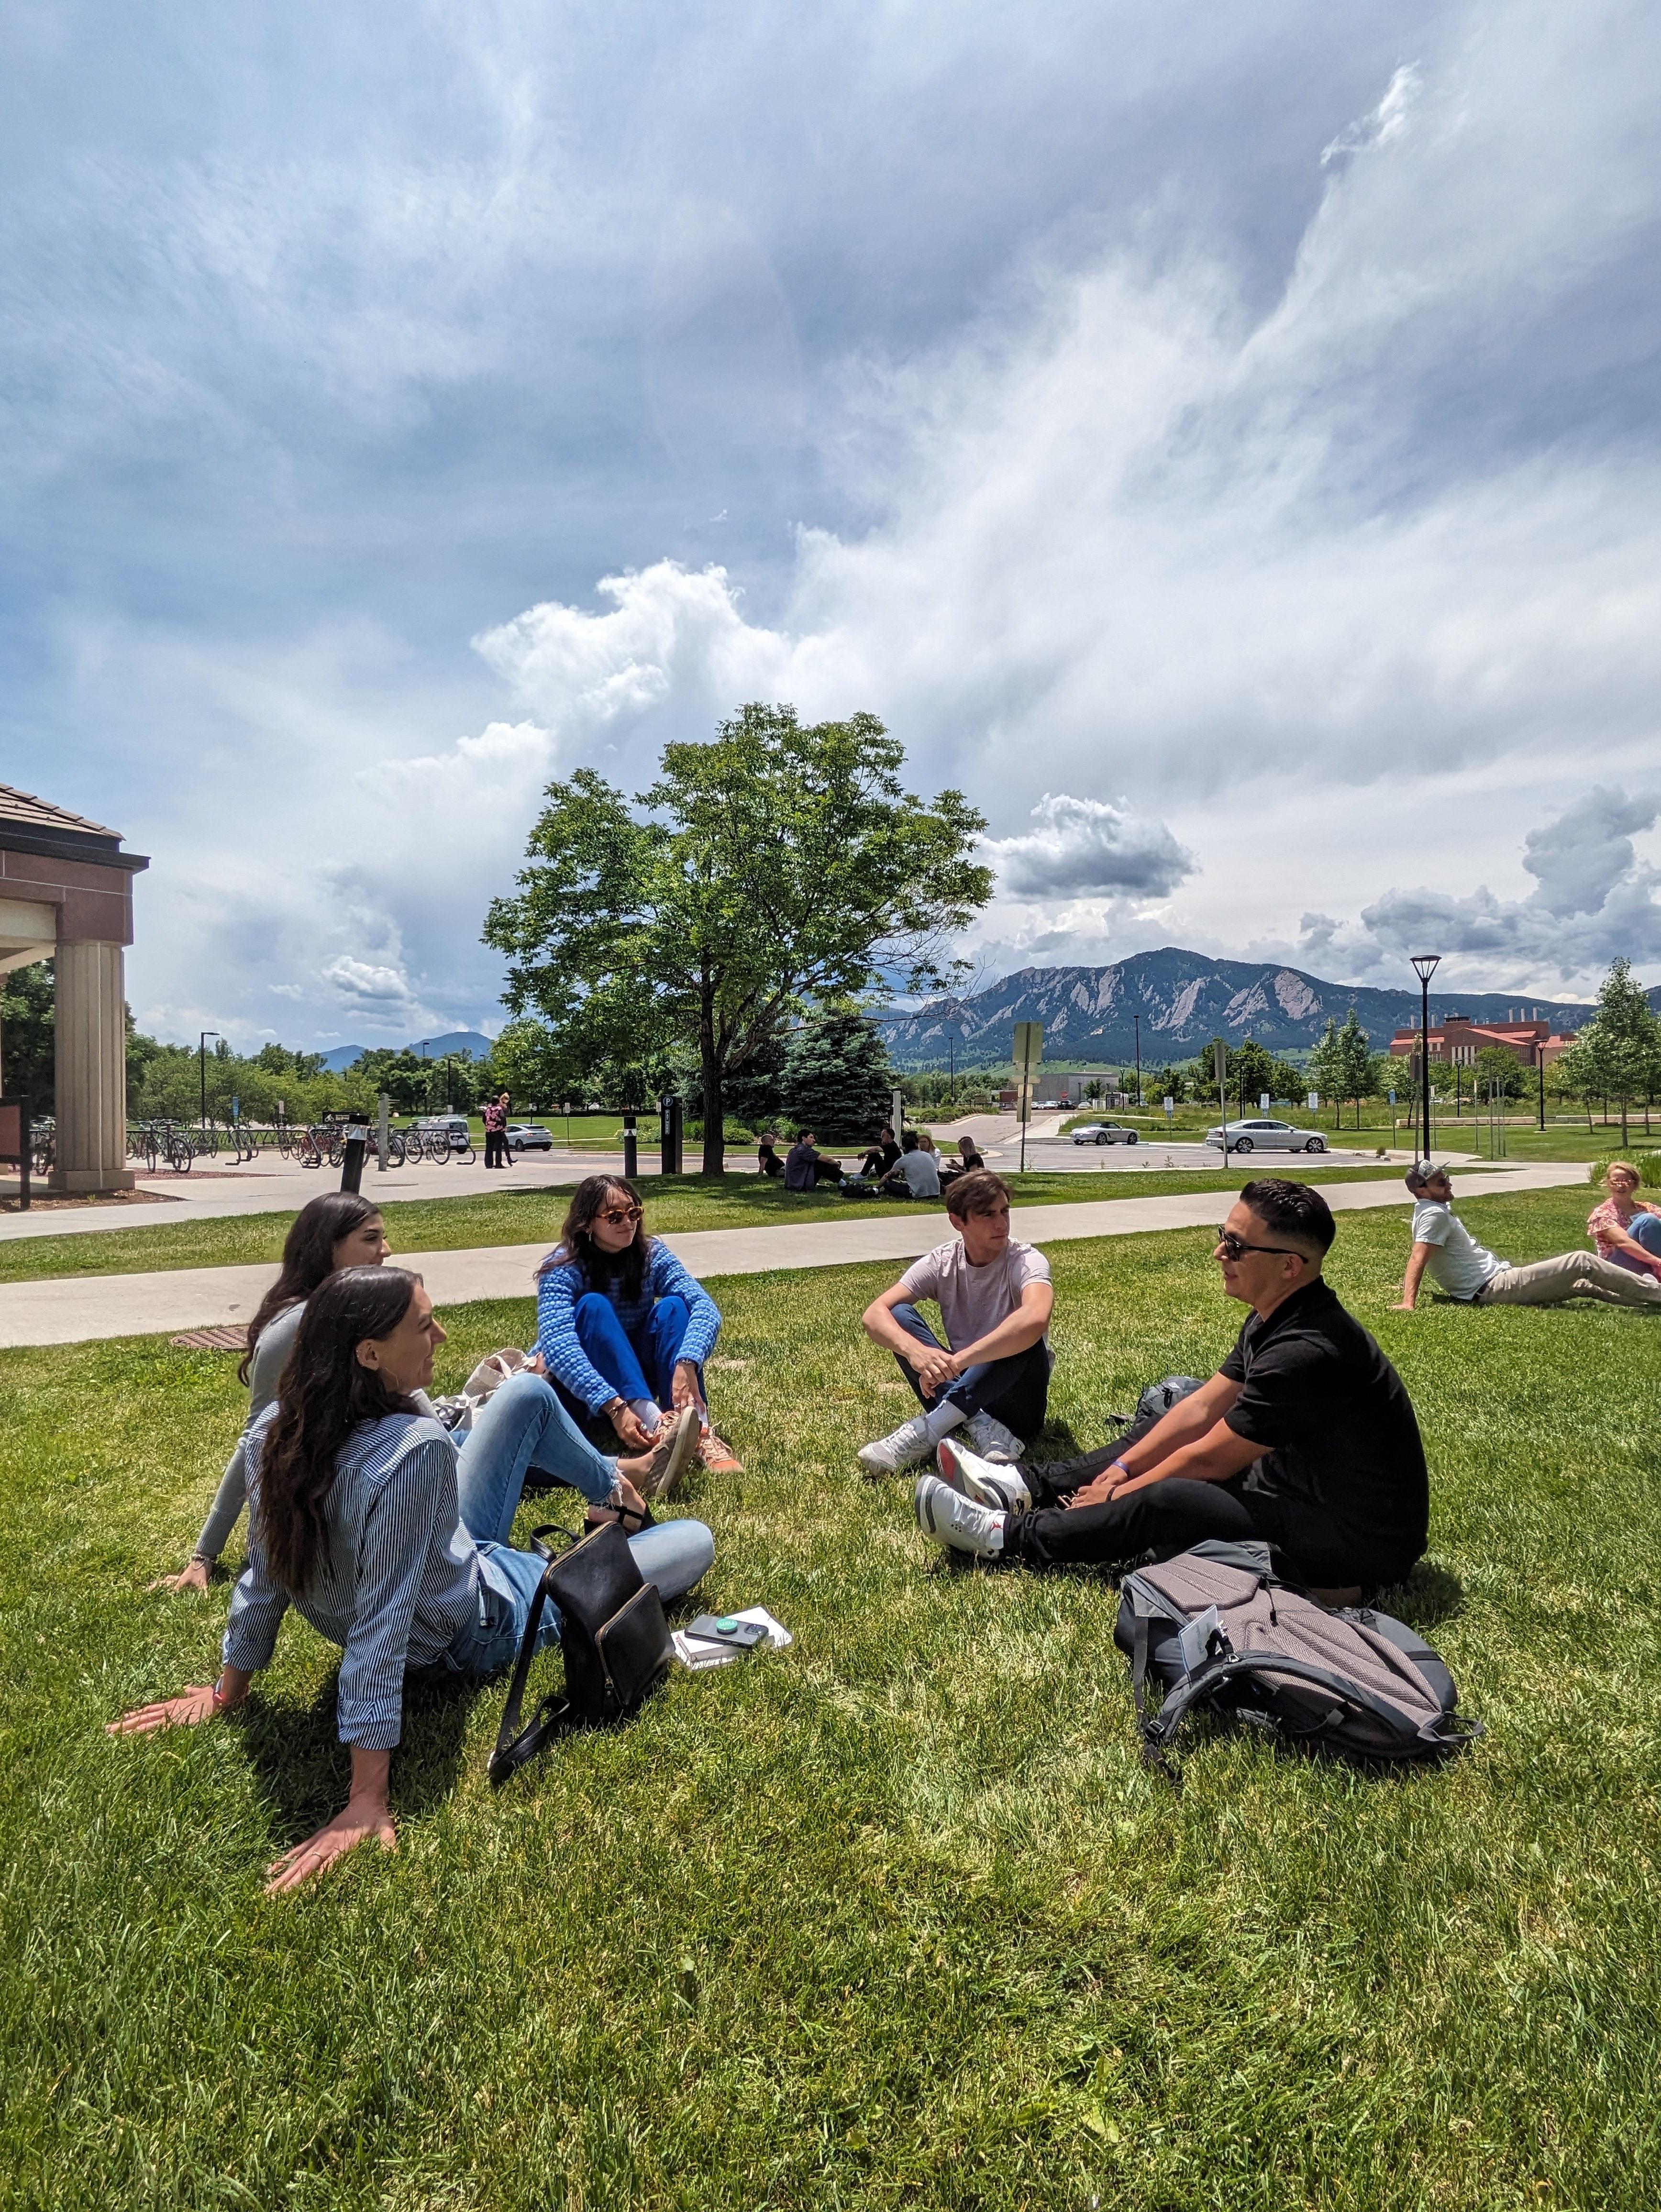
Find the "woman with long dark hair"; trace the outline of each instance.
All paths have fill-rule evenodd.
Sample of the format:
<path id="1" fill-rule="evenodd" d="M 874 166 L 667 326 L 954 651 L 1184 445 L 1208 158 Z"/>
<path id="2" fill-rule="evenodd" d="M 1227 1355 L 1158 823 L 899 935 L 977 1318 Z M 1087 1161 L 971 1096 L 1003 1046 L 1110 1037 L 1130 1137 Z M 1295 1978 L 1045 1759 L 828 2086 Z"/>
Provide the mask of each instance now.
<path id="1" fill-rule="evenodd" d="M 327 1277 L 344 1267 L 379 1265 L 392 1255 L 380 1210 L 357 1194 L 336 1190 L 313 1199 L 297 1215 L 284 1242 L 279 1275 L 263 1297 L 247 1328 L 247 1346 L 238 1369 L 238 1379 L 249 1388 L 250 1407 L 243 1436 L 277 1396 L 279 1382 L 295 1341 L 307 1299 Z M 240 1438 L 186 1567 L 154 1586 L 173 1590 L 207 1590 L 216 1561 L 240 1516 L 246 1494 L 243 1440 Z"/>
<path id="2" fill-rule="evenodd" d="M 419 1279 L 399 1268 L 364 1267 L 337 1272 L 311 1297 L 277 1400 L 250 1432 L 250 1559 L 234 1595 L 218 1680 L 123 1716 L 110 1733 L 138 1734 L 204 1721 L 245 1702 L 252 1675 L 270 1663 L 283 1614 L 291 1606 L 344 1652 L 337 1688 L 339 1738 L 351 1748 L 352 1781 L 345 1809 L 270 1869 L 271 1889 L 292 1889 L 365 1840 L 396 1847 L 387 1794 L 391 1753 L 401 1739 L 404 1677 L 411 1669 L 483 1679 L 514 1661 L 545 1563 L 507 1541 L 532 1453 L 626 1523 L 646 1518 L 640 1486 L 652 1473 L 647 1460 L 603 1461 L 591 1453 L 541 1377 L 515 1375 L 493 1395 L 460 1454 L 442 1425 L 417 1409 L 445 1335 Z M 686 1519 L 642 1528 L 628 1539 L 641 1571 L 668 1601 L 694 1586 L 713 1561 L 713 1538 L 703 1523 Z M 558 1621 L 545 1607 L 538 1644 L 557 1637 Z"/>
<path id="3" fill-rule="evenodd" d="M 661 1242 L 646 1232 L 642 1200 L 632 1184 L 622 1177 L 597 1174 L 581 1182 L 573 1195 L 557 1246 L 538 1267 L 538 1350 L 544 1367 L 577 1419 L 607 1423 L 626 1449 L 644 1449 L 666 1414 L 695 1407 L 699 1419 L 698 1455 L 704 1468 L 717 1473 L 743 1472 L 730 1449 L 709 1424 L 703 1371 L 717 1340 L 721 1316 L 709 1295 Z"/>

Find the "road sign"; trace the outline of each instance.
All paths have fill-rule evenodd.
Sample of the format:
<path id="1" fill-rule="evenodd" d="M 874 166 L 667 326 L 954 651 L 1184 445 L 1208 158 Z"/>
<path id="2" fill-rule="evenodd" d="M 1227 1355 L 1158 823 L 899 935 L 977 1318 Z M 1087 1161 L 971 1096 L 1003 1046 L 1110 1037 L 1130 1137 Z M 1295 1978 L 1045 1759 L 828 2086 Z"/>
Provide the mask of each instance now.
<path id="1" fill-rule="evenodd" d="M 1214 1078 L 1220 1090 L 1226 1082 L 1226 1047 L 1223 1041 L 1220 1039 L 1214 1043 Z"/>
<path id="2" fill-rule="evenodd" d="M 1168 1120 L 1174 1115 L 1174 1097 L 1169 1094 L 1164 1097 L 1163 1103 L 1164 1111 Z"/>
<path id="3" fill-rule="evenodd" d="M 1306 1095 L 1306 1109 L 1311 1111 L 1318 1110 L 1320 1104 L 1320 1094 L 1314 1091 L 1311 1091 Z"/>
<path id="4" fill-rule="evenodd" d="M 1270 1104 L 1270 1097 L 1269 1093 L 1260 1094 L 1259 1100 L 1260 1112 L 1265 1115 L 1269 1114 Z"/>
<path id="5" fill-rule="evenodd" d="M 1024 1173 L 1026 1127 L 1030 1116 L 1032 1073 L 1042 1059 L 1043 1026 L 1037 1023 L 1017 1023 L 1013 1030 L 1013 1056 L 1018 1073 L 1018 1114 L 1021 1127 L 1020 1168 Z"/>

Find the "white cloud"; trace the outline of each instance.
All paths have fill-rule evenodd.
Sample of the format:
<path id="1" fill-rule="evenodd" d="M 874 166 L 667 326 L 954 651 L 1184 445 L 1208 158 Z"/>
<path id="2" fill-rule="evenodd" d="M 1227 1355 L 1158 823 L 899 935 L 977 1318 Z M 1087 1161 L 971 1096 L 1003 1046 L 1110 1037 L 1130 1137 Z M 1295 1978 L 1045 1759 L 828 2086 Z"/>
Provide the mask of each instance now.
<path id="1" fill-rule="evenodd" d="M 1163 823 L 1137 817 L 1126 805 L 1045 793 L 1031 813 L 1040 827 L 1034 832 L 987 842 L 984 855 L 996 866 L 1001 888 L 1012 896 L 1045 900 L 1099 892 L 1141 900 L 1165 896 L 1196 868 L 1194 856 L 1180 845 Z"/>

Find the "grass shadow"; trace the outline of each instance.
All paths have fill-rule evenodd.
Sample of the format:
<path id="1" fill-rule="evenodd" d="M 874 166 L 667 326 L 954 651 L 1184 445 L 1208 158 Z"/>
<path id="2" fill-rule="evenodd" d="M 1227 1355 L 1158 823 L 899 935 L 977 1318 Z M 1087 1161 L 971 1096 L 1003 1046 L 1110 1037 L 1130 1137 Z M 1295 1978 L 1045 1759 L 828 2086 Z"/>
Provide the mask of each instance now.
<path id="1" fill-rule="evenodd" d="M 243 1739 L 260 1789 L 275 1812 L 277 1829 L 290 1843 L 303 1840 L 337 1813 L 346 1800 L 350 1781 L 350 1753 L 338 1739 L 338 1670 L 331 1671 L 308 1706 L 256 1698 L 242 1723 Z M 415 1814 L 429 1812 L 453 1791 L 459 1778 L 472 1706 L 485 1685 L 458 1676 L 453 1683 L 411 1677 L 405 1684 L 403 1739 L 397 1757 L 397 1803 L 400 1812 Z"/>
<path id="2" fill-rule="evenodd" d="M 1376 1595 L 1378 1608 L 1421 1630 L 1428 1630 L 1460 1614 L 1464 1606 L 1463 1585 L 1457 1577 L 1428 1559 L 1420 1559 L 1404 1582 L 1380 1589 Z"/>

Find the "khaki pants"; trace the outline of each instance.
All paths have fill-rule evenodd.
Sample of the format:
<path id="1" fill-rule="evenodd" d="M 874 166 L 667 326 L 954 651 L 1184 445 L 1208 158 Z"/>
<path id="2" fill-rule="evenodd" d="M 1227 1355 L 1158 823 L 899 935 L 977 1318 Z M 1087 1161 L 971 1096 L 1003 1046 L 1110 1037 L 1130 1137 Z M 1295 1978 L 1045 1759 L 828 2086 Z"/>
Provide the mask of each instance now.
<path id="1" fill-rule="evenodd" d="M 1482 1304 L 1548 1305 L 1579 1296 L 1621 1305 L 1661 1309 L 1661 1281 L 1651 1275 L 1640 1275 L 1593 1253 L 1571 1252 L 1521 1267 L 1509 1267 L 1493 1277 L 1472 1302 Z"/>

